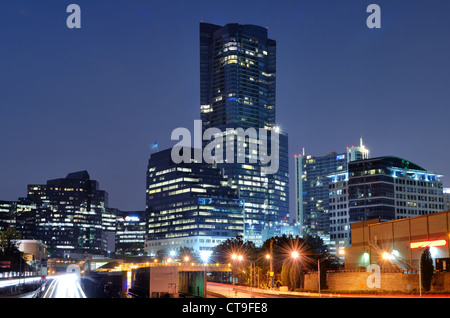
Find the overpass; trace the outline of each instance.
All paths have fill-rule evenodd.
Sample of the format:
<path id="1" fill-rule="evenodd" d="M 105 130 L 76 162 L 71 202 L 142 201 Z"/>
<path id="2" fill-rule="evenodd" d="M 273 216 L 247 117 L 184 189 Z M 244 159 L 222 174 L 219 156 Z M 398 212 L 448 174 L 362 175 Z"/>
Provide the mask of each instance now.
<path id="1" fill-rule="evenodd" d="M 81 265 L 85 272 L 116 272 L 129 271 L 140 268 L 149 267 L 177 267 L 178 271 L 189 272 L 201 271 L 212 272 L 231 272 L 231 264 L 222 264 L 216 263 L 212 264 L 208 263 L 198 263 L 176 262 L 163 262 L 165 263 L 157 262 L 127 262 L 122 259 L 87 259 Z"/>

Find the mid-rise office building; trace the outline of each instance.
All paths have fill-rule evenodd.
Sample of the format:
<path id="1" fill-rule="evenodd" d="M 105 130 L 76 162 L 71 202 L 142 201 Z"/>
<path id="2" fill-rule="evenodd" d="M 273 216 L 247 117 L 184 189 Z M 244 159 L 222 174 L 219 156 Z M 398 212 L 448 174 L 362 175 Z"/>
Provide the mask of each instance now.
<path id="1" fill-rule="evenodd" d="M 450 188 L 444 188 L 443 191 L 444 209 L 444 211 L 449 211 L 450 209 Z"/>
<path id="2" fill-rule="evenodd" d="M 329 176 L 330 180 L 329 187 L 329 201 L 330 237 L 330 250 L 335 252 L 339 249 L 350 245 L 351 240 L 350 233 L 351 232 L 349 218 L 348 195 L 348 171 L 343 171 L 345 172 L 336 173 Z"/>
<path id="3" fill-rule="evenodd" d="M 145 252 L 144 247 L 145 247 L 146 229 L 146 211 L 120 211 L 117 217 L 117 226 L 115 240 L 115 256 L 144 256 Z"/>
<path id="4" fill-rule="evenodd" d="M 117 221 L 118 215 L 119 217 L 121 211 L 116 208 L 106 207 L 102 215 L 102 250 L 104 255 L 108 257 L 114 255 L 115 251 L 116 241 Z"/>
<path id="5" fill-rule="evenodd" d="M 17 202 L 13 201 L 0 201 L 0 233 L 10 227 L 14 227 L 15 223 L 15 215 L 14 217 Z"/>
<path id="6" fill-rule="evenodd" d="M 245 143 L 244 148 L 248 150 L 245 155 L 245 162 L 240 162 L 237 152 L 233 152 L 233 161 L 218 164 L 224 171 L 224 175 L 239 188 L 240 197 L 245 200 L 246 219 L 245 238 L 254 241 L 257 245 L 262 243 L 262 230 L 272 224 L 289 218 L 289 201 L 288 136 L 276 125 L 276 41 L 270 39 L 266 28 L 253 25 L 229 24 L 222 26 L 205 23 L 200 23 L 200 66 L 201 116 L 204 132 L 209 128 L 217 128 L 224 133 L 228 129 L 256 129 L 256 134 L 235 138 L 235 145 Z M 274 132 L 278 132 L 279 154 L 274 154 L 279 162 L 278 170 L 274 173 L 266 174 L 260 161 L 252 162 L 251 159 L 261 155 L 261 137 L 258 129 L 265 129 L 268 133 L 268 153 L 271 153 L 271 141 L 276 139 Z"/>
<path id="7" fill-rule="evenodd" d="M 351 162 L 348 171 L 331 175 L 329 188 L 330 202 L 330 244 L 336 249 L 351 246 L 351 223 L 375 219 L 382 221 L 387 221 L 437 213 L 448 209 L 445 203 L 440 175 L 429 171 L 407 160 L 397 157 L 388 156 Z"/>
<path id="8" fill-rule="evenodd" d="M 146 251 L 148 255 L 154 255 L 159 251 L 170 251 L 185 247 L 192 248 L 200 252 L 209 251 L 224 240 L 244 234 L 244 201 L 239 197 L 237 188 L 231 186 L 228 179 L 223 176 L 223 170 L 211 164 L 191 162 L 175 164 L 171 157 L 171 149 L 151 154 L 149 161 L 147 175 L 147 211 L 148 223 L 147 228 Z"/>
<path id="9" fill-rule="evenodd" d="M 349 165 L 348 189 L 349 215 L 350 222 L 357 222 L 377 218 L 381 221 L 385 221 L 429 214 L 444 211 L 444 205 L 443 186 L 440 180 L 441 175 L 427 170 L 408 160 L 392 156 L 386 156 L 371 159 L 352 162 Z"/>

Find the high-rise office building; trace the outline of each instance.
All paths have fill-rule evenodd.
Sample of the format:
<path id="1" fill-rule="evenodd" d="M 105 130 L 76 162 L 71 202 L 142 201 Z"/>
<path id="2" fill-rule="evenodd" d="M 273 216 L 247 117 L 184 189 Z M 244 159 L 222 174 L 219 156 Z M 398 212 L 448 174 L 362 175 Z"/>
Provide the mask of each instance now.
<path id="1" fill-rule="evenodd" d="M 362 136 L 360 139 L 360 145 L 355 147 L 356 146 L 348 146 L 347 149 L 347 163 L 352 162 L 350 161 L 364 160 L 369 158 L 369 149 L 367 149 L 363 143 Z"/>
<path id="2" fill-rule="evenodd" d="M 186 247 L 191 248 L 201 253 L 210 251 L 223 241 L 243 234 L 244 212 L 244 201 L 240 199 L 236 188 L 231 186 L 228 179 L 223 176 L 223 170 L 216 167 L 212 164 L 193 162 L 175 164 L 171 157 L 171 149 L 151 154 L 149 161 L 147 175 L 147 213 L 148 223 L 147 227 L 146 250 L 147 254 L 154 255 L 161 251 L 168 253 L 173 250 Z"/>
<path id="3" fill-rule="evenodd" d="M 10 227 L 14 227 L 15 219 L 15 214 L 17 202 L 13 201 L 0 201 L 0 233 Z"/>
<path id="4" fill-rule="evenodd" d="M 300 224 L 302 235 L 319 235 L 323 238 L 329 234 L 329 180 L 328 176 L 337 172 L 342 172 L 347 170 L 347 161 L 345 153 L 338 154 L 335 152 L 329 152 L 326 156 L 316 157 L 309 155 L 298 155 L 295 157 L 296 165 L 297 207 L 297 219 Z"/>
<path id="5" fill-rule="evenodd" d="M 252 25 L 229 24 L 222 26 L 200 23 L 200 62 L 201 118 L 204 132 L 209 128 L 217 128 L 224 132 L 228 129 L 256 129 L 256 135 L 247 135 L 235 138 L 235 149 L 243 143 L 246 150 L 244 162 L 239 162 L 237 153 L 233 153 L 232 162 L 228 161 L 217 164 L 224 169 L 224 173 L 239 189 L 240 197 L 245 200 L 246 219 L 245 230 L 245 238 L 254 241 L 257 245 L 262 243 L 261 231 L 272 223 L 282 220 L 289 220 L 289 207 L 288 138 L 286 133 L 280 130 L 276 123 L 276 42 L 268 37 L 267 28 Z M 277 173 L 266 174 L 262 168 L 264 164 L 259 161 L 251 161 L 261 149 L 259 129 L 268 130 L 269 146 L 274 138 L 272 132 L 278 132 L 279 154 L 275 154 L 279 162 Z M 272 148 L 270 146 L 267 152 L 271 153 Z"/>
<path id="6" fill-rule="evenodd" d="M 37 235 L 48 247 L 48 251 L 55 257 L 68 257 L 81 255 L 86 253 L 93 254 L 102 254 L 102 216 L 108 203 L 108 197 L 106 192 L 99 189 L 98 181 L 92 180 L 86 170 L 78 172 L 69 173 L 66 177 L 47 181 L 46 185 L 29 185 L 27 199 L 36 204 L 40 216 L 36 221 L 36 229 Z"/>
<path id="7" fill-rule="evenodd" d="M 330 236 L 330 230 L 335 230 L 334 222 L 341 222 L 341 219 L 336 220 L 334 215 L 340 215 L 344 212 L 332 213 L 332 209 L 336 208 L 335 202 L 340 202 L 336 207 L 341 208 L 347 205 L 343 202 L 347 189 L 341 189 L 334 194 L 338 196 L 330 195 L 334 191 L 330 189 L 330 176 L 335 181 L 340 180 L 339 186 L 342 188 L 345 184 L 349 161 L 360 160 L 369 158 L 369 150 L 364 146 L 361 137 L 359 146 L 352 146 L 348 147 L 345 153 L 328 152 L 326 156 L 317 157 L 303 154 L 294 155 L 295 167 L 296 205 L 297 220 L 300 224 L 302 234 L 319 235 L 328 243 Z"/>
<path id="8" fill-rule="evenodd" d="M 347 167 L 345 171 L 340 171 L 329 175 L 329 201 L 329 238 L 330 236 L 329 246 L 331 251 L 336 252 L 341 248 L 349 246 L 350 242 L 350 228 L 348 202 L 348 164 L 353 161 L 369 159 L 369 150 L 365 147 L 361 137 L 359 146 L 351 146 L 347 147 L 346 155 L 347 157 Z"/>

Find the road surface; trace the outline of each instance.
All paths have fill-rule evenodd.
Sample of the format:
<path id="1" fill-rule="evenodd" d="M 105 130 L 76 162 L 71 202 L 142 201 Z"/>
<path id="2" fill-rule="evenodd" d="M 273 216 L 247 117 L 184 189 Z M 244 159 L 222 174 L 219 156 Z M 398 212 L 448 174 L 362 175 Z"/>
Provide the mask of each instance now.
<path id="1" fill-rule="evenodd" d="M 70 274 L 59 275 L 50 277 L 49 282 L 43 286 L 41 291 L 39 294 L 41 298 L 87 298 L 81 287 L 79 281 L 79 277 L 75 274 L 70 273 Z"/>

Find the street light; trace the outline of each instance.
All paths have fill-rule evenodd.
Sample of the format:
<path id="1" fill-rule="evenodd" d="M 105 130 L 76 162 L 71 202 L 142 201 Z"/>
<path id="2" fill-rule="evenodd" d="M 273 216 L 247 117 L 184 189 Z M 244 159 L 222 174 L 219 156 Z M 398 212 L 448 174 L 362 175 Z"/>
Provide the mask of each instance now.
<path id="1" fill-rule="evenodd" d="M 387 252 L 385 252 L 382 254 L 382 258 L 386 260 L 390 260 L 391 259 L 391 255 Z"/>
<path id="2" fill-rule="evenodd" d="M 236 260 L 241 261 L 243 260 L 243 257 L 240 253 L 239 255 L 234 253 L 232 255 L 232 260 Z"/>
<path id="3" fill-rule="evenodd" d="M 234 260 L 234 262 L 238 261 L 236 262 L 242 262 L 243 260 L 243 255 L 234 253 L 231 255 L 232 263 Z M 239 283 L 239 279 L 238 277 L 238 281 Z"/>
<path id="4" fill-rule="evenodd" d="M 422 258 L 420 252 L 420 251 L 422 248 L 426 248 L 428 246 L 418 246 L 416 247 L 412 247 L 419 249 L 419 264 L 418 268 L 419 274 L 419 288 L 420 298 L 422 298 L 422 280 L 421 275 L 422 277 L 421 262 Z M 400 256 L 399 252 L 396 250 L 392 250 L 391 253 L 385 252 L 381 255 L 383 259 L 391 261 L 395 260 L 396 258 Z M 407 264 L 412 267 L 412 265 L 408 263 Z"/>
<path id="5" fill-rule="evenodd" d="M 320 262 L 324 260 L 325 260 L 331 256 L 331 254 L 329 254 L 329 255 L 321 259 L 319 259 L 317 260 L 318 266 L 318 289 L 319 299 L 321 296 L 321 288 L 320 284 L 321 286 L 320 271 Z"/>
<path id="6" fill-rule="evenodd" d="M 272 285 L 273 269 L 272 262 L 272 258 L 270 254 L 266 254 L 265 258 L 269 261 L 270 269 L 269 268 L 268 279 L 268 287 L 270 290 L 273 286 Z"/>

